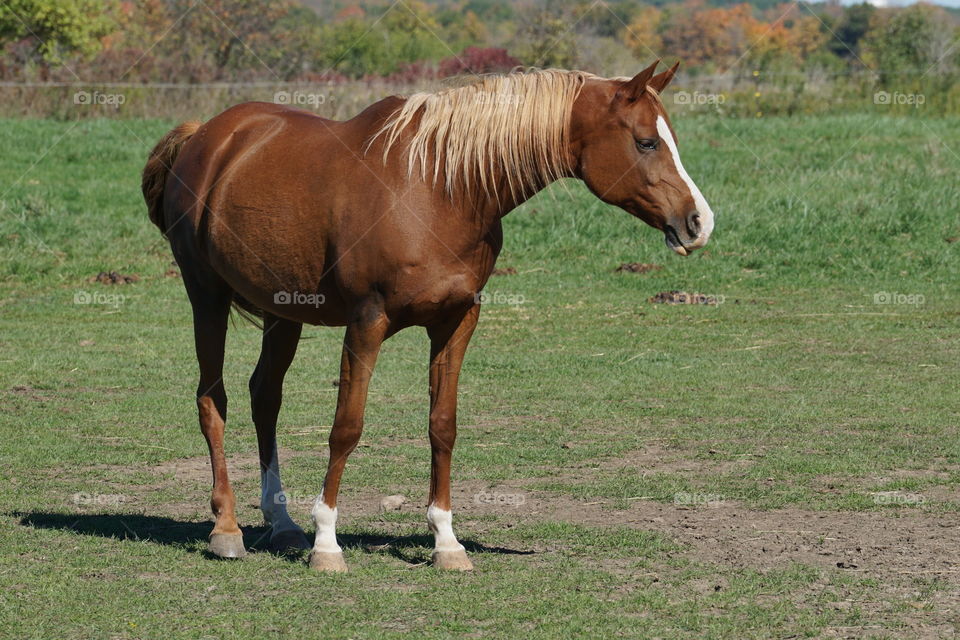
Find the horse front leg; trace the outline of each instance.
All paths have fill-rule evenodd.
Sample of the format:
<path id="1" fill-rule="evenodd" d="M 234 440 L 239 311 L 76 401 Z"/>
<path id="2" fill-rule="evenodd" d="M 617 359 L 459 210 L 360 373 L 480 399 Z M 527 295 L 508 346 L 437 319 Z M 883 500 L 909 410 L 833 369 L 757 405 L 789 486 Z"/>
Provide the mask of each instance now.
<path id="1" fill-rule="evenodd" d="M 389 321 L 380 309 L 373 307 L 361 311 L 359 319 L 348 325 L 345 335 L 341 363 L 340 385 L 336 412 L 329 440 L 330 455 L 322 493 L 315 502 L 312 513 L 316 528 L 316 536 L 309 562 L 310 567 L 322 571 L 346 571 L 347 567 L 336 539 L 337 499 L 341 478 L 347 458 L 358 444 L 363 428 L 363 419 L 368 387 L 380 348 L 389 328 Z"/>
<path id="2" fill-rule="evenodd" d="M 457 428 L 456 422 L 457 392 L 459 374 L 468 343 L 476 327 L 479 316 L 479 305 L 474 305 L 461 316 L 439 325 L 428 327 L 428 334 L 431 340 L 429 433 L 432 452 L 431 479 L 427 520 L 435 539 L 435 548 L 432 556 L 433 566 L 443 569 L 470 570 L 474 567 L 453 532 L 450 491 L 450 469 Z"/>

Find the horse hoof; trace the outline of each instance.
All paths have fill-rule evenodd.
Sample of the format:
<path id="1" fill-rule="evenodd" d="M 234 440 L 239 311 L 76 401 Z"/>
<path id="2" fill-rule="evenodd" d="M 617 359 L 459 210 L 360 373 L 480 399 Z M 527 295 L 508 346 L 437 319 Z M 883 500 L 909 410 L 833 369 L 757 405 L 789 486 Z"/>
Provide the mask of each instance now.
<path id="1" fill-rule="evenodd" d="M 341 552 L 321 552 L 313 551 L 309 558 L 309 567 L 315 570 L 326 572 L 346 572 L 348 569 Z"/>
<path id="2" fill-rule="evenodd" d="M 464 549 L 454 551 L 435 551 L 432 556 L 432 562 L 433 566 L 439 569 L 450 570 L 469 571 L 473 570 L 473 566 Z"/>
<path id="3" fill-rule="evenodd" d="M 209 539 L 209 551 L 216 556 L 222 558 L 243 558 L 246 554 L 246 550 L 243 541 L 242 534 L 235 534 L 213 533 Z"/>
<path id="4" fill-rule="evenodd" d="M 310 543 L 304 533 L 298 529 L 292 529 L 275 533 L 270 540 L 270 547 L 273 551 L 280 552 L 304 550 L 312 548 Z"/>

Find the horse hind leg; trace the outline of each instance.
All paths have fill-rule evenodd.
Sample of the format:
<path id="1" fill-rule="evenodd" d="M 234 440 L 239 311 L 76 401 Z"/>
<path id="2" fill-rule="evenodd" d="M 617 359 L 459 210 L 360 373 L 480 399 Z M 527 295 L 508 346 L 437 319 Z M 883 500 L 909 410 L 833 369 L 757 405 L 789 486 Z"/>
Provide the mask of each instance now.
<path id="1" fill-rule="evenodd" d="M 287 511 L 286 497 L 281 483 L 276 440 L 276 426 L 282 399 L 282 387 L 284 376 L 295 355 L 302 328 L 302 324 L 268 315 L 264 318 L 264 326 L 261 355 L 250 382 L 252 416 L 257 432 L 262 484 L 261 509 L 265 520 L 271 527 L 270 547 L 277 551 L 309 549 L 310 545 L 302 529 L 293 522 Z"/>
<path id="2" fill-rule="evenodd" d="M 236 500 L 229 481 L 224 450 L 224 435 L 227 412 L 227 399 L 222 376 L 225 342 L 231 297 L 231 291 L 224 285 L 216 288 L 200 287 L 185 271 L 184 278 L 193 309 L 195 344 L 200 373 L 197 397 L 200 427 L 208 445 L 213 477 L 210 505 L 216 521 L 209 539 L 209 552 L 221 558 L 238 558 L 246 555 L 242 534 L 237 522 L 235 512 Z"/>

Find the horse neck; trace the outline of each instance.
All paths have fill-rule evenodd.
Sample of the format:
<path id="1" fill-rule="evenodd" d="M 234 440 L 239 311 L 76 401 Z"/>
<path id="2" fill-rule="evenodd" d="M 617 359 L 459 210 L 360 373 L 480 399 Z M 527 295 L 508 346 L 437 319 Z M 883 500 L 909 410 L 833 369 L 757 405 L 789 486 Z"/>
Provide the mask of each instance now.
<path id="1" fill-rule="evenodd" d="M 515 193 L 511 193 L 505 176 L 498 176 L 489 194 L 485 194 L 478 199 L 483 203 L 477 205 L 478 210 L 482 211 L 486 219 L 498 220 L 514 210 L 548 186 L 536 184 L 524 184 L 522 189 Z"/>
<path id="2" fill-rule="evenodd" d="M 567 156 L 563 164 L 565 168 L 559 178 L 580 178 L 578 171 L 580 164 L 580 140 L 582 132 L 577 130 L 578 126 L 583 127 L 585 122 L 590 122 L 597 110 L 607 103 L 610 97 L 606 92 L 605 85 L 593 80 L 587 80 L 572 105 L 567 135 L 568 139 Z M 491 198 L 493 202 L 489 205 L 494 211 L 497 218 L 502 217 L 528 200 L 557 180 L 552 180 L 537 185 L 534 180 L 524 184 L 524 189 L 515 197 L 510 193 L 505 176 L 496 175 L 497 192 Z"/>
<path id="3" fill-rule="evenodd" d="M 501 218 L 531 198 L 555 180 L 544 181 L 540 176 L 514 176 L 514 191 L 510 190 L 510 183 L 506 174 L 507 169 L 495 162 L 486 177 L 487 189 L 483 189 L 480 175 L 470 175 L 469 188 L 462 183 L 455 186 L 449 196 L 451 203 L 456 207 L 471 212 L 486 226 L 497 223 Z M 399 98 L 392 97 L 383 101 L 373 116 L 378 121 L 385 113 L 392 112 L 399 108 Z M 566 168 L 559 177 L 576 177 L 574 168 L 578 164 L 571 145 L 564 163 Z M 420 123 L 417 115 L 396 142 L 397 147 L 403 148 Z M 376 153 L 381 153 L 382 137 L 372 149 Z M 434 184 L 434 188 L 446 189 L 442 178 Z M 433 165 L 434 156 L 427 157 L 428 167 Z M 573 108 L 577 108 L 578 98 Z"/>
<path id="4" fill-rule="evenodd" d="M 466 206 L 478 212 L 484 220 L 495 222 L 514 210 L 546 188 L 557 180 L 551 180 L 545 183 L 535 177 L 531 177 L 523 182 L 515 192 L 511 193 L 506 175 L 503 174 L 503 168 L 497 165 L 488 177 L 492 186 L 487 193 L 481 191 L 475 179 L 469 195 L 461 186 L 455 191 L 459 192 L 454 198 L 461 198 L 462 206 Z M 578 160 L 571 150 L 566 163 L 567 168 L 559 178 L 576 178 L 575 170 Z"/>

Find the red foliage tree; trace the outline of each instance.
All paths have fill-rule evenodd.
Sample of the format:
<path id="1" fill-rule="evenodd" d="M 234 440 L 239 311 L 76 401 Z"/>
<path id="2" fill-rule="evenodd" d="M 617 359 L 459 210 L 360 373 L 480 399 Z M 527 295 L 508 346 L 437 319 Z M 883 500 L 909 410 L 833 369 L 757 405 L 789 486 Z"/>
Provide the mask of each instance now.
<path id="1" fill-rule="evenodd" d="M 447 58 L 441 61 L 439 67 L 439 72 L 442 77 L 446 77 L 468 73 L 473 74 L 492 73 L 508 71 L 521 65 L 520 61 L 508 54 L 506 49 L 498 48 L 467 47 L 459 56 Z"/>

